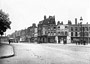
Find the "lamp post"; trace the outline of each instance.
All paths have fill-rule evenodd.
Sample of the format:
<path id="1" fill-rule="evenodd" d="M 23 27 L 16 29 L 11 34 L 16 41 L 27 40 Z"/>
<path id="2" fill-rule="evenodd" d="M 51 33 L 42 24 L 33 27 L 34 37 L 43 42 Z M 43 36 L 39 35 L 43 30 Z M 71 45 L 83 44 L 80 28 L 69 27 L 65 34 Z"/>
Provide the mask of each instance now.
<path id="1" fill-rule="evenodd" d="M 84 27 L 82 27 L 82 22 L 83 20 L 81 16 L 80 19 L 81 23 L 80 21 L 81 29 L 81 38 L 80 41 L 81 39 L 81 44 L 84 43 Z M 83 39 L 82 40 L 82 38 L 83 38 Z"/>

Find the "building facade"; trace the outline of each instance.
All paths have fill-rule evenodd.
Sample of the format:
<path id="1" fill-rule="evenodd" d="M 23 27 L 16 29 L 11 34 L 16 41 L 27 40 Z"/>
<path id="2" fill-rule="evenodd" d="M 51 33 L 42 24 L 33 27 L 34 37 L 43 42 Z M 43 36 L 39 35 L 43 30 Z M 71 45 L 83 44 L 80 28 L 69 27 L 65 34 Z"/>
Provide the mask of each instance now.
<path id="1" fill-rule="evenodd" d="M 48 24 L 49 19 L 46 18 L 46 16 L 44 16 L 44 20 L 40 21 L 38 25 L 38 43 L 47 43 L 48 42 L 47 38 L 48 40 L 47 36 Z"/>
<path id="2" fill-rule="evenodd" d="M 55 42 L 55 37 L 56 29 L 55 16 L 49 16 L 47 19 L 46 16 L 44 16 L 44 20 L 40 21 L 38 25 L 38 42 L 42 43 Z"/>
<path id="3" fill-rule="evenodd" d="M 78 42 L 80 38 L 80 30 L 79 25 L 71 24 L 73 25 L 69 25 L 69 34 L 71 37 L 71 42 L 74 43 L 75 43 L 76 39 Z"/>
<path id="4" fill-rule="evenodd" d="M 86 43 L 90 43 L 90 24 L 86 23 L 87 24 L 82 24 L 82 22 L 77 23 L 77 18 L 75 18 L 75 24 L 71 24 L 73 23 L 69 20 L 68 19 L 68 24 L 63 24 L 63 22 L 58 21 L 56 25 L 55 16 L 49 16 L 48 19 L 45 15 L 44 18 L 44 19 L 38 23 L 38 25 L 37 27 L 35 23 L 31 24 L 33 25 L 31 26 L 26 29 L 18 31 L 16 31 L 13 33 L 12 33 L 11 37 L 15 39 L 17 41 L 22 41 L 31 42 L 46 43 L 64 43 L 62 44 L 71 43 L 78 43 L 76 42 L 81 43 L 79 42 L 83 43 L 83 41 Z"/>
<path id="5" fill-rule="evenodd" d="M 78 23 L 77 22 L 77 18 L 75 18 L 75 24 L 73 24 L 69 25 L 69 34 L 71 37 L 71 43 L 76 43 L 83 44 L 85 41 L 85 43 L 89 43 L 90 41 L 89 37 L 90 39 L 89 33 L 90 35 L 89 31 L 90 32 L 89 26 L 90 28 L 90 24 L 86 23 L 88 24 L 82 24 L 82 22 Z"/>
<path id="6" fill-rule="evenodd" d="M 37 42 L 37 34 L 38 36 L 37 31 L 37 27 L 35 23 L 33 23 L 29 30 L 30 30 L 29 35 L 29 41 L 32 42 Z"/>
<path id="7" fill-rule="evenodd" d="M 67 44 L 65 43 L 70 43 L 69 28 L 70 27 L 66 24 L 63 24 L 63 22 L 60 23 L 58 20 L 57 24 L 57 28 L 56 33 L 57 31 L 56 39 L 57 37 L 56 41 L 57 39 L 57 43 L 62 43 Z"/>
<path id="8" fill-rule="evenodd" d="M 90 43 L 90 24 L 88 24 L 88 43 Z"/>
<path id="9" fill-rule="evenodd" d="M 55 16 L 49 16 L 48 27 L 47 34 L 48 38 L 48 42 L 51 43 L 56 43 L 55 36 L 56 38 L 56 27 Z"/>
<path id="10" fill-rule="evenodd" d="M 80 26 L 80 38 L 82 39 L 79 39 L 85 42 L 85 43 L 89 43 L 90 39 L 88 38 L 90 38 L 89 34 L 90 30 L 89 28 L 90 24 L 83 24 L 81 25 Z"/>

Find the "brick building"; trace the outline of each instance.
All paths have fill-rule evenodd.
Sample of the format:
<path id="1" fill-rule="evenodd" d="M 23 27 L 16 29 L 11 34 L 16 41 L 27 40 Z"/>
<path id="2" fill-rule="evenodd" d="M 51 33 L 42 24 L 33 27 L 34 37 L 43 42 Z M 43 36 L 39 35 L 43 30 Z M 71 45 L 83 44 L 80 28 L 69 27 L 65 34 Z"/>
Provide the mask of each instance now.
<path id="1" fill-rule="evenodd" d="M 90 24 L 86 23 L 88 24 L 82 24 L 82 22 L 78 23 L 77 22 L 77 18 L 75 18 L 75 24 L 73 24 L 69 25 L 69 34 L 71 37 L 71 42 L 74 43 L 80 42 L 83 43 L 83 41 L 87 43 L 89 43 L 90 42 L 90 38 L 89 40 L 90 37 L 89 35 L 90 33 L 90 28 L 89 30 Z"/>
<path id="2" fill-rule="evenodd" d="M 44 20 L 40 21 L 38 25 L 38 43 L 47 43 L 48 42 L 47 39 L 47 35 L 48 23 L 49 20 L 45 17 L 47 16 L 44 16 Z"/>
<path id="3" fill-rule="evenodd" d="M 55 16 L 49 16 L 47 19 L 46 16 L 44 16 L 44 20 L 40 21 L 38 25 L 38 42 L 42 43 L 40 42 L 44 43 L 53 42 L 55 42 L 55 38 L 56 28 L 55 29 L 56 25 L 55 20 Z"/>
<path id="4" fill-rule="evenodd" d="M 56 27 L 55 16 L 49 16 L 48 27 L 48 32 L 47 30 L 48 38 L 48 42 L 51 43 L 55 43 L 57 41 L 55 40 L 56 34 Z"/>

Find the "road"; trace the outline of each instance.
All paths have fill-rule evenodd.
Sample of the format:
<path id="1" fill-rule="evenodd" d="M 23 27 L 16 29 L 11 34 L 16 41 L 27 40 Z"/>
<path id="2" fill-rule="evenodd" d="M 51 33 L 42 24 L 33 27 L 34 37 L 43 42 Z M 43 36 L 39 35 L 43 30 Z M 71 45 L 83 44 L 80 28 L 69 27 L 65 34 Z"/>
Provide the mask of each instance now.
<path id="1" fill-rule="evenodd" d="M 0 63 L 1 62 L 0 64 L 86 64 L 90 64 L 90 46 L 78 45 L 70 45 L 56 44 L 37 44 L 23 43 L 13 43 L 12 45 L 14 46 L 15 54 L 15 56 L 13 57 L 2 59 L 0 59 Z"/>

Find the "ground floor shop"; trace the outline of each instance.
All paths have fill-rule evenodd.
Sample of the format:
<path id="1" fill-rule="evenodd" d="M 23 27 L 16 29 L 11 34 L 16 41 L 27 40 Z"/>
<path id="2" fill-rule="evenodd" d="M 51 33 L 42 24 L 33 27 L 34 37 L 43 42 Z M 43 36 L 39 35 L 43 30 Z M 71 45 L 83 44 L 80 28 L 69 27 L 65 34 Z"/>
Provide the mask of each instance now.
<path id="1" fill-rule="evenodd" d="M 71 40 L 66 37 L 68 36 L 38 36 L 38 41 L 37 39 L 38 43 L 56 43 L 67 44 L 69 42 L 71 42 L 67 40 Z"/>
<path id="2" fill-rule="evenodd" d="M 55 40 L 55 36 L 38 36 L 38 43 L 55 43 L 56 41 Z"/>
<path id="3" fill-rule="evenodd" d="M 89 37 L 71 37 L 71 41 L 72 43 L 76 43 L 77 45 L 77 43 L 82 44 L 88 44 L 90 40 Z"/>
<path id="4" fill-rule="evenodd" d="M 47 36 L 38 36 L 37 41 L 39 43 L 48 43 L 47 38 Z"/>
<path id="5" fill-rule="evenodd" d="M 58 43 L 65 44 L 67 43 L 67 36 L 58 36 Z"/>
<path id="6" fill-rule="evenodd" d="M 55 36 L 48 36 L 48 42 L 51 43 L 56 43 Z"/>

